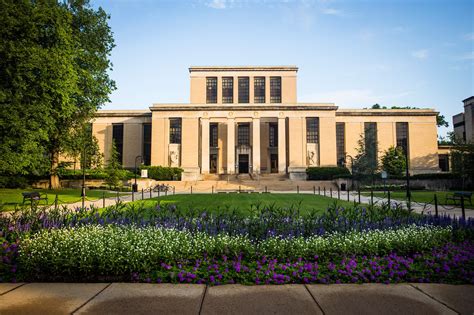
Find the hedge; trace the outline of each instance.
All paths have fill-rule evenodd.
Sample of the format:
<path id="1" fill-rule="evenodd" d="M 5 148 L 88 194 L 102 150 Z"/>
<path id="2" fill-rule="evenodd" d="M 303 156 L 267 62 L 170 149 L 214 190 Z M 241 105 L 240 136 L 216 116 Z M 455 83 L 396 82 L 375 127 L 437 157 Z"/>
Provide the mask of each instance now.
<path id="1" fill-rule="evenodd" d="M 59 168 L 58 173 L 60 179 L 82 179 L 83 175 L 82 170 L 60 169 Z M 104 169 L 86 169 L 86 179 L 99 179 L 103 180 L 107 179 L 108 175 Z M 120 179 L 124 180 L 134 178 L 134 172 L 124 169 L 121 170 L 119 170 L 119 175 Z"/>
<path id="2" fill-rule="evenodd" d="M 308 180 L 331 180 L 337 178 L 345 177 L 349 177 L 351 175 L 349 170 L 347 168 L 343 167 L 310 167 L 306 169 L 306 172 L 308 176 Z"/>
<path id="3" fill-rule="evenodd" d="M 176 167 L 151 166 L 142 166 L 141 170 L 142 169 L 147 169 L 148 171 L 148 178 L 150 178 L 156 180 L 181 180 L 181 174 L 183 171 L 183 169 Z"/>

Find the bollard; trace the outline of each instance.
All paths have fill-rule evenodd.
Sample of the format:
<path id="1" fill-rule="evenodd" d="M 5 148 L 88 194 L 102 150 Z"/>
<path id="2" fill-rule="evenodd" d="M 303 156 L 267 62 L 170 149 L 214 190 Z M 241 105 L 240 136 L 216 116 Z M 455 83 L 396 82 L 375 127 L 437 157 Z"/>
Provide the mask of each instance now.
<path id="1" fill-rule="evenodd" d="M 117 189 L 117 204 L 120 200 L 119 195 L 119 191 Z"/>
<path id="2" fill-rule="evenodd" d="M 332 188 L 331 186 L 330 188 L 330 197 L 332 198 L 333 197 Z"/>
<path id="3" fill-rule="evenodd" d="M 152 198 L 152 187 L 150 187 L 149 194 L 150 192 L 149 196 L 150 194 L 150 198 Z"/>
<path id="4" fill-rule="evenodd" d="M 465 211 L 464 196 L 465 195 L 461 195 L 461 204 L 462 216 L 463 220 L 466 220 Z"/>
<path id="5" fill-rule="evenodd" d="M 105 193 L 104 191 L 102 196 L 103 204 L 103 208 L 105 208 Z"/>
<path id="6" fill-rule="evenodd" d="M 338 200 L 340 200 L 340 191 L 339 186 L 337 192 Z"/>
<path id="7" fill-rule="evenodd" d="M 435 210 L 435 217 L 438 217 L 438 203 L 437 196 L 438 195 L 434 194 L 434 198 Z"/>
<path id="8" fill-rule="evenodd" d="M 132 203 L 134 200 L 134 193 L 132 189 Z"/>
<path id="9" fill-rule="evenodd" d="M 55 201 L 54 200 L 55 205 L 55 209 L 57 209 L 58 205 L 58 194 L 56 194 Z"/>
<path id="10" fill-rule="evenodd" d="M 374 194 L 373 196 L 373 190 L 371 190 L 371 198 L 370 205 L 373 206 L 373 198 Z"/>
<path id="11" fill-rule="evenodd" d="M 297 185 L 297 194 L 299 194 L 299 185 Z"/>
<path id="12" fill-rule="evenodd" d="M 388 206 L 390 210 L 391 208 L 391 195 L 390 190 L 387 191 L 388 199 Z"/>
<path id="13" fill-rule="evenodd" d="M 361 198 L 360 187 L 358 187 L 358 201 L 359 205 L 361 202 Z"/>
<path id="14" fill-rule="evenodd" d="M 316 190 L 314 185 L 313 188 L 313 194 L 316 194 Z"/>
<path id="15" fill-rule="evenodd" d="M 143 187 L 141 193 L 142 191 L 142 201 L 144 198 L 144 190 Z"/>
<path id="16" fill-rule="evenodd" d="M 351 188 L 347 187 L 347 201 L 350 201 L 350 189 Z"/>

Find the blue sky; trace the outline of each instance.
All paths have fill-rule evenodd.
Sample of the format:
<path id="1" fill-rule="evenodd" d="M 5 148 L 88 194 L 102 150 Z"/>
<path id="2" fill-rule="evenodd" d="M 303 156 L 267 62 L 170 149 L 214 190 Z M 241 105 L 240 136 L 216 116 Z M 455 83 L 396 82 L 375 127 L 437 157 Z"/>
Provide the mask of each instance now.
<path id="1" fill-rule="evenodd" d="M 92 0 L 93 6 L 102 6 L 111 16 L 110 22 L 116 43 L 111 58 L 114 66 L 111 75 L 117 84 L 117 89 L 111 96 L 111 101 L 103 109 L 146 109 L 153 103 L 167 102 L 172 103 L 189 102 L 189 78 L 188 67 L 192 65 L 295 65 L 299 67 L 298 80 L 298 102 L 333 102 L 341 108 L 364 108 L 376 103 L 387 106 L 410 106 L 434 108 L 446 116 L 451 123 L 451 116 L 462 111 L 462 100 L 474 94 L 474 1 L 412 1 L 394 0 L 390 1 L 268 0 L 227 1 L 223 0 L 156 1 L 150 0 Z M 441 136 L 453 128 L 452 127 L 440 129 Z"/>

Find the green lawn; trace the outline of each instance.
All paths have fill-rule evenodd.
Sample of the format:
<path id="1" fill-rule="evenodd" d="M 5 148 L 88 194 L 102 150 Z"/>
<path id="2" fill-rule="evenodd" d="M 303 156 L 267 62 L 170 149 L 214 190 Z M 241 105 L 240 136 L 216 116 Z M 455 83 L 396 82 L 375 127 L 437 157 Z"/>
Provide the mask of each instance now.
<path id="1" fill-rule="evenodd" d="M 327 197 L 309 194 L 246 194 L 230 193 L 228 194 L 193 194 L 165 196 L 144 201 L 145 205 L 155 205 L 158 199 L 161 204 L 174 204 L 180 209 L 188 209 L 205 210 L 211 212 L 231 211 L 236 210 L 244 214 L 249 213 L 252 207 L 262 207 L 291 208 L 289 207 L 299 208 L 302 214 L 314 209 L 320 210 L 322 212 L 326 210 L 329 205 L 333 205 L 336 201 L 340 206 L 353 206 L 353 202 L 341 201 Z"/>
<path id="2" fill-rule="evenodd" d="M 452 200 L 446 200 L 446 194 L 452 194 L 452 192 L 440 191 L 411 191 L 412 201 L 420 203 L 434 203 L 434 196 L 436 193 L 438 200 L 438 204 L 442 205 L 446 205 L 453 206 L 454 204 Z M 401 200 L 406 200 L 406 191 L 392 191 L 390 194 L 392 199 Z M 374 197 L 383 197 L 387 198 L 387 195 L 382 192 L 374 192 Z M 474 208 L 474 206 L 470 204 L 468 200 L 466 200 L 465 203 L 466 208 Z M 370 192 L 363 192 L 362 195 L 366 196 L 370 196 Z M 460 204 L 458 201 L 457 203 L 458 207 Z"/>
<path id="3" fill-rule="evenodd" d="M 3 205 L 4 209 L 13 209 L 17 205 L 22 205 L 23 199 L 22 192 L 31 192 L 36 191 L 42 194 L 47 194 L 48 200 L 48 204 L 53 204 L 55 200 L 56 194 L 58 195 L 58 200 L 60 204 L 65 203 L 71 203 L 81 201 L 81 189 L 62 189 L 58 190 L 40 189 L 8 189 L 2 188 L 0 191 L 0 205 Z M 103 194 L 107 197 L 116 196 L 116 193 L 107 191 L 99 190 L 86 190 L 87 199 L 92 200 L 96 200 L 102 198 Z M 46 201 L 42 200 L 38 203 L 41 205 L 45 205 Z"/>

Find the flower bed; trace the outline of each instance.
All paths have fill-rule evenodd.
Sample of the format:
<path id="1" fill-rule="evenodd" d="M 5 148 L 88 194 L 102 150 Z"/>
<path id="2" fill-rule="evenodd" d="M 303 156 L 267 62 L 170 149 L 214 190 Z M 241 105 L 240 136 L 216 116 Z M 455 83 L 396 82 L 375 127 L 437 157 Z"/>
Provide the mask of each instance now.
<path id="1" fill-rule="evenodd" d="M 25 211 L 0 220 L 1 234 L 5 239 L 0 250 L 0 281 L 103 281 L 107 280 L 159 282 L 182 282 L 220 284 L 225 283 L 272 283 L 402 282 L 406 281 L 474 283 L 474 222 L 448 218 L 416 215 L 400 209 L 373 208 L 367 209 L 358 208 L 346 209 L 335 207 L 322 216 L 301 216 L 293 209 L 262 209 L 245 218 L 233 213 L 209 214 L 204 212 L 182 211 L 173 207 L 164 208 L 158 205 L 150 208 L 119 206 L 100 212 L 96 209 L 72 211 L 58 209 L 48 212 L 37 209 L 30 212 Z"/>

